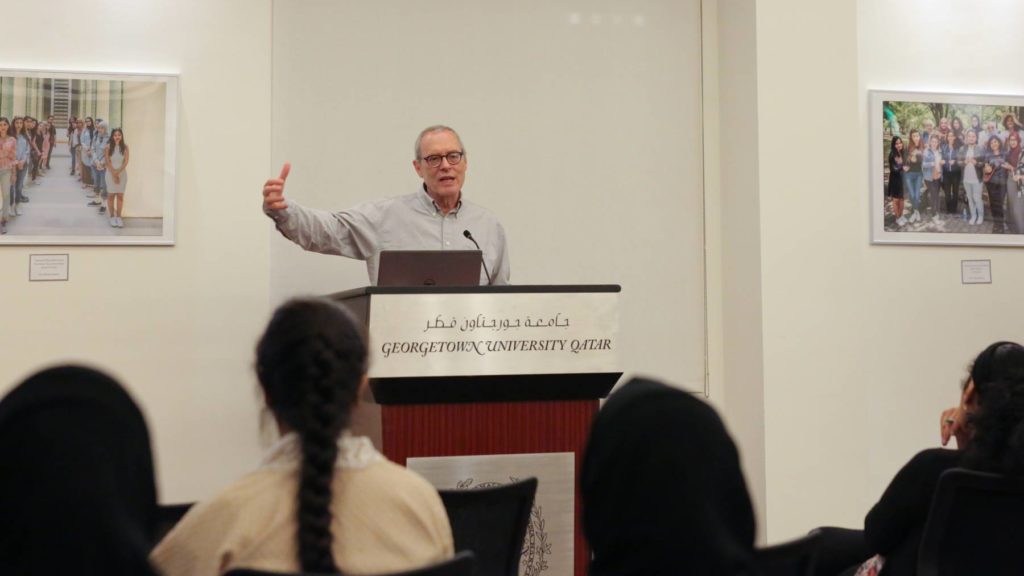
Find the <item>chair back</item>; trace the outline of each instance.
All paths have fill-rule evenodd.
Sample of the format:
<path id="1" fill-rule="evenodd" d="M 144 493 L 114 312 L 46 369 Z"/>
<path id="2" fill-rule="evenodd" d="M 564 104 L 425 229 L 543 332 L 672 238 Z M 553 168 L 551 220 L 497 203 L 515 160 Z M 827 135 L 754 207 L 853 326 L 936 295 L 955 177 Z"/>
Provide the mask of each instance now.
<path id="1" fill-rule="evenodd" d="M 471 552 L 465 551 L 456 554 L 452 559 L 431 566 L 383 576 L 473 576 L 475 564 L 474 556 Z M 237 568 L 227 572 L 224 576 L 337 576 L 333 575 L 308 573 L 291 573 L 271 572 L 251 569 Z"/>
<path id="2" fill-rule="evenodd" d="M 537 478 L 529 478 L 524 480 L 494 487 L 439 491 L 450 521 L 456 550 L 470 550 L 476 555 L 477 574 L 489 576 L 518 576 L 520 559 L 538 484 Z"/>
<path id="3" fill-rule="evenodd" d="M 821 532 L 813 531 L 807 535 L 797 539 L 759 549 L 755 553 L 755 560 L 762 576 L 813 576 L 815 572 L 817 559 L 822 537 Z"/>
<path id="4" fill-rule="evenodd" d="M 923 576 L 946 576 L 975 575 L 996 576 L 1024 574 L 1024 553 L 1020 550 L 1024 540 L 1024 478 L 1014 478 L 962 469 L 951 469 L 941 474 L 922 537 L 918 560 L 918 575 Z"/>
<path id="5" fill-rule="evenodd" d="M 174 527 L 195 503 L 181 503 L 179 504 L 158 505 L 156 513 L 156 524 L 154 532 L 154 544 L 159 543 Z"/>

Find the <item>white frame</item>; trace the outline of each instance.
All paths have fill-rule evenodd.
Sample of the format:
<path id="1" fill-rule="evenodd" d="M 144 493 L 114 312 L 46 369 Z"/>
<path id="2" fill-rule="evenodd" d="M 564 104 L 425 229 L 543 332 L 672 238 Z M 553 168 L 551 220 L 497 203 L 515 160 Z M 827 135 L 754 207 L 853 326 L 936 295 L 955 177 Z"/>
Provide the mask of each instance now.
<path id="1" fill-rule="evenodd" d="M 885 211 L 884 158 L 888 151 L 883 149 L 884 128 L 883 117 L 883 101 L 896 101 L 924 102 L 972 105 L 1003 105 L 1024 106 L 1024 97 L 1017 96 L 898 91 L 869 90 L 869 157 L 871 181 L 871 200 L 870 204 L 871 244 L 982 246 L 1024 246 L 1024 234 L 913 232 L 902 232 L 886 230 L 884 220 Z"/>
<path id="2" fill-rule="evenodd" d="M 128 82 L 161 82 L 165 83 L 164 146 L 164 156 L 162 162 L 161 233 L 157 235 L 122 234 L 110 235 L 18 235 L 9 233 L 0 237 L 0 245 L 149 245 L 166 246 L 175 244 L 176 220 L 175 216 L 177 173 L 177 138 L 179 94 L 177 74 L 133 73 L 116 73 L 15 69 L 0 69 L 0 77 L 61 79 L 78 80 L 108 80 Z M 58 126 L 58 135 L 67 127 Z M 131 139 L 126 133 L 126 140 L 131 146 Z"/>

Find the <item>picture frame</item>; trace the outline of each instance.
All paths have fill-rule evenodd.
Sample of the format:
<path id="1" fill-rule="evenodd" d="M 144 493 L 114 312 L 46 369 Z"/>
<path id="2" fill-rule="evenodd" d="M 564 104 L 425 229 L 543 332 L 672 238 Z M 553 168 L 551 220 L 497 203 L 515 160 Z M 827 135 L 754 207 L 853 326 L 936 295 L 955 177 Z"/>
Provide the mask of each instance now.
<path id="1" fill-rule="evenodd" d="M 15 139 L 15 164 L 5 177 L 3 168 L 9 160 L 10 147 L 0 135 L 0 185 L 11 182 L 3 194 L 4 204 L 0 216 L 4 223 L 0 245 L 174 245 L 177 162 L 178 76 L 167 74 L 106 73 L 65 71 L 0 69 L 0 116 L 8 120 L 7 136 L 14 136 L 18 117 L 24 131 L 35 120 L 33 133 Z M 68 126 L 72 117 L 77 121 L 74 130 Z"/>
<path id="2" fill-rule="evenodd" d="M 909 244 L 975 246 L 1024 246 L 1024 165 L 1020 159 L 1022 146 L 1009 158 L 1007 142 L 1024 140 L 1024 128 L 1020 120 L 1024 112 L 1024 96 L 869 90 L 870 119 L 871 239 L 872 244 Z M 895 184 L 890 177 L 895 167 L 901 168 L 901 177 Z M 993 137 L 1000 141 L 997 152 L 988 145 Z M 900 141 L 898 154 L 892 150 L 897 136 Z M 1005 166 L 1007 158 L 1015 163 L 1012 171 Z M 900 159 L 890 162 L 890 153 Z M 932 142 L 932 135 L 938 136 L 938 142 Z"/>

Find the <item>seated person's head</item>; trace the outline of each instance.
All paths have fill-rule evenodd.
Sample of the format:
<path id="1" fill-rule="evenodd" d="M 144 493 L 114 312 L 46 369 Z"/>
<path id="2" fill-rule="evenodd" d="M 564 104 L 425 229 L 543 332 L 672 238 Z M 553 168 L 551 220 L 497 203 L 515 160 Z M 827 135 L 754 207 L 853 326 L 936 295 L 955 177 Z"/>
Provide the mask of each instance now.
<path id="1" fill-rule="evenodd" d="M 148 433 L 144 418 L 130 397 L 116 381 L 94 370 L 78 367 L 60 367 L 39 372 L 12 390 L 0 403 L 0 574 L 75 574 L 134 575 L 151 573 L 147 560 L 155 526 L 156 494 Z"/>
<path id="2" fill-rule="evenodd" d="M 358 325 L 349 313 L 336 304 L 321 299 L 298 299 L 285 304 L 276 311 L 257 347 L 257 374 L 267 404 L 283 433 L 294 432 L 299 436 L 302 454 L 301 475 L 298 498 L 298 538 L 300 563 L 304 572 L 337 572 L 331 549 L 331 486 L 337 453 L 337 438 L 347 427 L 361 387 L 365 383 L 367 350 Z"/>
<path id="3" fill-rule="evenodd" d="M 968 413 L 968 429 L 972 432 L 966 448 L 966 464 L 973 468 L 1019 475 L 1024 473 L 1024 346 L 1011 342 L 996 342 L 981 352 L 972 364 L 969 377 L 964 386 L 963 403 Z"/>
<path id="4" fill-rule="evenodd" d="M 655 382 L 633 379 L 611 395 L 595 419 L 581 471 L 584 531 L 593 552 L 590 575 L 647 576 L 690 574 L 737 575 L 750 565 L 755 529 L 753 512 L 734 445 L 714 409 L 686 392 Z"/>

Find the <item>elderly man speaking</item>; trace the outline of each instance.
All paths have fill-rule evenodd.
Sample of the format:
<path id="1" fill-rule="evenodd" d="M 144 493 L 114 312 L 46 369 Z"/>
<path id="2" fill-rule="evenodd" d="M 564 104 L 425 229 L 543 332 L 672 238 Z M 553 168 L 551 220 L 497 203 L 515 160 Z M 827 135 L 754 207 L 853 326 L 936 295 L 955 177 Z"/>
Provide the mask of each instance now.
<path id="1" fill-rule="evenodd" d="M 263 211 L 274 220 L 279 231 L 287 238 L 306 250 L 365 260 L 371 284 L 377 284 L 380 250 L 473 250 L 475 239 L 482 252 L 486 271 L 481 273 L 481 284 L 508 284 L 510 271 L 504 230 L 494 213 L 465 199 L 462 193 L 468 162 L 462 140 L 452 128 L 438 125 L 425 128 L 416 139 L 413 167 L 423 181 L 421 188 L 410 194 L 367 202 L 346 210 L 334 212 L 303 207 L 285 198 L 284 189 L 291 166 L 285 162 L 279 177 L 267 180 L 263 188 Z"/>

